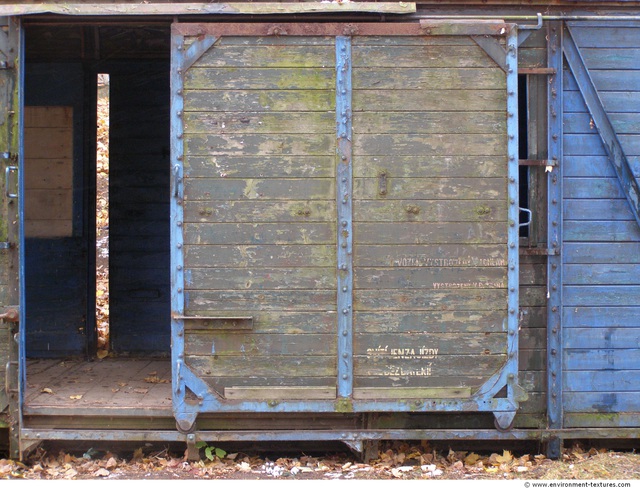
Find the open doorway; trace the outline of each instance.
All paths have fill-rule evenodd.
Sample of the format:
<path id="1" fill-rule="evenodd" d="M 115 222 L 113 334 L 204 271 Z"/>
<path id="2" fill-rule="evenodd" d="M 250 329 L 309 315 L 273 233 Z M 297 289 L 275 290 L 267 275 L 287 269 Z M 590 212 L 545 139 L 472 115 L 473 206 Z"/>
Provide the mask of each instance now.
<path id="1" fill-rule="evenodd" d="M 66 381 L 93 388 L 104 379 L 125 383 L 121 376 L 134 371 L 143 376 L 138 382 L 157 377 L 157 385 L 168 389 L 170 345 L 169 200 L 169 24 L 122 26 L 25 24 L 26 63 L 25 68 L 25 225 L 26 344 L 28 391 L 24 401 L 33 408 L 78 395 L 52 395 L 45 392 L 62 388 Z M 113 392 L 119 388 L 117 384 L 98 387 L 98 391 Z M 132 358 L 140 361 L 134 369 L 121 362 Z M 165 402 L 170 395 L 163 392 L 155 396 Z"/>

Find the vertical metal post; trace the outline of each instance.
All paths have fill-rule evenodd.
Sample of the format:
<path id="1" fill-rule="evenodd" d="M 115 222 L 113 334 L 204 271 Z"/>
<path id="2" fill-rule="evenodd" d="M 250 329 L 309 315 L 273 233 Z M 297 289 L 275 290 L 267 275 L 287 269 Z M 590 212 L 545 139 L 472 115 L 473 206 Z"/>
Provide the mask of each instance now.
<path id="1" fill-rule="evenodd" d="M 548 258 L 547 276 L 548 284 L 547 319 L 547 379 L 548 389 L 547 407 L 549 428 L 558 429 L 563 427 L 562 372 L 562 253 L 563 196 L 562 187 L 563 130 L 563 73 L 562 22 L 555 21 L 548 24 L 548 65 L 555 70 L 555 74 L 550 77 L 548 87 L 548 153 L 552 163 L 552 170 L 548 174 L 548 248 L 551 252 Z M 562 445 L 562 438 L 556 437 L 548 443 L 548 457 L 559 458 Z"/>
<path id="2" fill-rule="evenodd" d="M 507 323 L 508 336 L 507 340 L 508 348 L 508 384 L 513 385 L 517 384 L 518 362 L 518 325 L 519 293 L 519 153 L 518 95 L 517 53 L 518 45 L 518 38 L 517 27 L 513 25 L 508 34 L 506 40 L 506 61 L 507 105 L 508 195 L 509 202 L 508 209 L 508 316 Z"/>
<path id="3" fill-rule="evenodd" d="M 184 316 L 184 282 L 183 227 L 183 162 L 184 158 L 183 135 L 183 83 L 184 37 L 173 33 L 171 43 L 171 67 L 170 71 L 171 93 L 171 202 L 170 206 L 171 216 L 170 226 L 171 264 L 171 314 L 172 318 L 171 341 L 172 367 L 172 392 L 174 415 L 177 405 L 184 403 L 185 391 L 180 373 L 182 363 L 184 359 L 184 320 L 178 317 Z"/>
<path id="4" fill-rule="evenodd" d="M 336 114 L 337 148 L 336 160 L 337 176 L 337 286 L 338 326 L 337 330 L 338 374 L 338 397 L 350 397 L 353 390 L 353 258 L 352 191 L 352 130 L 351 37 L 339 36 L 336 39 Z"/>

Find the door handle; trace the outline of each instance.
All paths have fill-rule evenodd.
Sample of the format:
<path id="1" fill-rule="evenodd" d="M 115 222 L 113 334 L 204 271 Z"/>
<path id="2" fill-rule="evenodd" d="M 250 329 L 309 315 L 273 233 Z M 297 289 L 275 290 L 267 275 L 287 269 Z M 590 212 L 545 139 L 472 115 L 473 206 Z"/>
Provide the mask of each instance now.
<path id="1" fill-rule="evenodd" d="M 18 166 L 7 166 L 5 170 L 5 192 L 7 197 L 12 199 L 18 197 L 18 193 L 12 193 L 10 189 L 13 186 L 10 184 L 11 178 L 11 174 L 17 174 L 18 170 Z M 17 183 L 16 186 L 17 188 Z"/>

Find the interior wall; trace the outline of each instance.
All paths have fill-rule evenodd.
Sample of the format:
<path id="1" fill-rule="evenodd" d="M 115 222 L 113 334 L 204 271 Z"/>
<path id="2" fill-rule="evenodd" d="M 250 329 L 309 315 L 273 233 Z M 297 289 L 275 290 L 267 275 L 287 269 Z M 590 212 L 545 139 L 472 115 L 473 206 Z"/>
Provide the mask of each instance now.
<path id="1" fill-rule="evenodd" d="M 42 134 L 26 132 L 25 137 L 25 164 L 35 166 L 26 168 L 26 173 L 41 173 L 39 185 L 46 184 L 50 187 L 49 195 L 42 195 L 42 189 L 28 188 L 25 193 L 25 207 L 38 209 L 30 216 L 42 218 L 26 222 L 38 227 L 27 226 L 25 243 L 26 319 L 26 353 L 28 357 L 52 357 L 84 355 L 87 347 L 86 311 L 87 289 L 87 240 L 82 219 L 83 92 L 84 74 L 82 64 L 78 62 L 48 63 L 27 63 L 25 71 L 25 106 L 69 107 L 72 113 L 72 137 L 73 169 L 65 173 L 64 181 L 55 182 L 55 171 L 38 168 L 45 156 L 53 166 L 66 166 L 63 155 L 68 152 L 69 136 L 66 129 L 49 129 L 45 138 Z M 50 196 L 73 187 L 71 206 L 70 220 L 61 220 L 58 212 L 51 212 Z M 55 122 L 42 119 L 39 125 L 51 125 Z M 64 222 L 64 232 L 58 232 L 60 223 Z"/>
<path id="2" fill-rule="evenodd" d="M 141 62 L 122 62 L 109 66 L 110 80 L 110 248 L 109 252 L 110 284 L 110 328 L 111 350 L 117 354 L 168 354 L 170 350 L 169 191 L 170 168 L 169 131 L 169 61 L 147 61 Z"/>
<path id="3" fill-rule="evenodd" d="M 136 26 L 56 25 L 26 25 L 26 68 L 25 105 L 73 106 L 73 224 L 70 236 L 50 238 L 27 238 L 25 244 L 27 356 L 32 357 L 91 356 L 96 350 L 94 306 L 95 274 L 95 173 L 96 73 L 111 73 L 111 118 L 110 263 L 111 349 L 118 354 L 139 354 L 166 355 L 170 352 L 169 233 L 169 25 Z"/>

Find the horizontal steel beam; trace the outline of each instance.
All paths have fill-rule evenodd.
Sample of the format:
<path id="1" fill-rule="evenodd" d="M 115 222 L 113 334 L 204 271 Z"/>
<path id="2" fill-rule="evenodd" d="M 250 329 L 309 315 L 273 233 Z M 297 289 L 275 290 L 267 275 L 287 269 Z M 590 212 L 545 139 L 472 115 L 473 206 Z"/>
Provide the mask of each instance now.
<path id="1" fill-rule="evenodd" d="M 588 429 L 516 429 L 504 432 L 493 429 L 386 429 L 360 430 L 293 430 L 271 431 L 198 431 L 194 433 L 196 440 L 219 442 L 250 441 L 259 442 L 287 441 L 292 442 L 317 441 L 417 440 L 522 440 L 538 440 L 543 441 L 556 437 L 567 439 L 632 439 L 640 437 L 640 428 L 590 428 Z M 56 440 L 61 441 L 131 441 L 186 442 L 188 435 L 176 431 L 127 430 L 33 429 L 22 429 L 22 439 L 32 441 Z"/>

